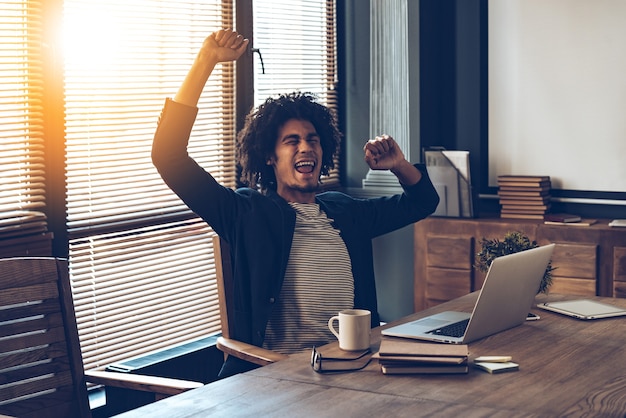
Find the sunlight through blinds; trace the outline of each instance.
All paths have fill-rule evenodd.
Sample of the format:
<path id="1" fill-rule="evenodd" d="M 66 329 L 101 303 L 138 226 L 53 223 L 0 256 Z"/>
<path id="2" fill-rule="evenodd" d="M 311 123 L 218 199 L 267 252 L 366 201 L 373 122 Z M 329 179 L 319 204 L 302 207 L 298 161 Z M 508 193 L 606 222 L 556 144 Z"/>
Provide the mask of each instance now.
<path id="1" fill-rule="evenodd" d="M 165 185 L 151 162 L 151 146 L 157 120 L 166 98 L 174 96 L 203 41 L 212 31 L 234 25 L 232 6 L 227 2 L 212 0 L 167 1 L 159 0 L 112 0 L 100 1 L 68 0 L 64 3 L 65 86 L 67 151 L 67 214 L 70 243 L 70 269 L 79 331 L 86 369 L 101 368 L 113 363 L 220 331 L 211 229 L 194 215 Z M 232 63 L 217 66 L 199 102 L 199 112 L 190 141 L 189 153 L 224 185 L 234 186 L 234 144 L 235 130 L 234 67 Z"/>
<path id="2" fill-rule="evenodd" d="M 44 149 L 43 103 L 43 68 L 41 54 L 41 45 L 43 40 L 42 23 L 42 2 L 18 0 L 0 2 L 0 107 L 0 237 L 4 238 L 27 233 L 45 231 L 46 225 L 43 209 L 45 205 L 45 191 L 44 178 L 45 172 Z"/>

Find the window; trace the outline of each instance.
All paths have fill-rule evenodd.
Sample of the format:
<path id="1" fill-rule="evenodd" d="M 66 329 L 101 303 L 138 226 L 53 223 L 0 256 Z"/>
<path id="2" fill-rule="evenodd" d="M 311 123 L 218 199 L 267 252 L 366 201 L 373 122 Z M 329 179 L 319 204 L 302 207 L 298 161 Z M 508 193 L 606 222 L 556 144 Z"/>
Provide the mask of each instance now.
<path id="1" fill-rule="evenodd" d="M 268 96 L 298 90 L 317 94 L 322 102 L 336 109 L 336 59 L 335 18 L 334 1 L 322 0 L 253 0 L 254 47 L 259 49 L 262 59 L 257 56 L 254 67 L 255 105 L 262 103 Z M 294 22 L 286 25 L 285 22 Z"/>
<path id="2" fill-rule="evenodd" d="M 333 0 L 253 0 L 253 13 L 254 47 L 260 51 L 254 61 L 254 105 L 260 105 L 268 96 L 295 91 L 310 92 L 318 96 L 321 102 L 337 112 L 337 78 L 335 1 Z M 327 186 L 335 186 L 339 184 L 338 159 L 335 163 L 335 168 L 323 182 Z"/>
<path id="3" fill-rule="evenodd" d="M 61 248 L 52 255 L 69 255 L 70 273 L 85 369 L 93 369 L 220 331 L 212 237 L 213 231 L 178 199 L 163 182 L 150 161 L 150 150 L 158 116 L 166 98 L 174 96 L 205 37 L 213 30 L 234 26 L 233 2 L 220 0 L 0 0 L 0 166 L 0 240 L 9 234 L 47 230 L 46 214 Z M 290 47 L 304 52 L 287 56 L 274 41 L 283 36 L 276 29 L 284 25 L 284 16 L 264 41 L 259 27 L 259 38 L 271 81 L 257 79 L 260 94 L 297 89 L 314 92 L 331 107 L 335 101 L 334 9 L 328 1 L 287 2 L 292 17 L 302 23 Z M 199 102 L 199 112 L 190 142 L 190 153 L 224 185 L 235 186 L 234 144 L 235 129 L 234 63 L 217 66 Z M 284 7 L 281 2 L 262 2 L 267 7 Z M 60 62 L 51 67 L 46 65 L 51 55 Z M 59 31 L 60 45 L 50 33 Z M 48 134 L 50 120 L 53 126 L 53 135 Z"/>
<path id="4" fill-rule="evenodd" d="M 0 239 L 46 230 L 46 220 L 43 210 L 45 206 L 45 196 L 44 177 L 45 173 L 43 123 L 43 69 L 40 56 L 40 47 L 43 37 L 42 27 L 41 2 L 5 1 L 0 4 L 0 185 Z"/>
<path id="5" fill-rule="evenodd" d="M 233 26 L 233 13 L 228 3 L 217 0 L 165 1 L 161 0 L 97 1 L 65 0 L 64 5 L 64 78 L 67 154 L 67 212 L 70 270 L 82 350 L 86 369 L 102 367 L 114 362 L 219 331 L 220 327 L 210 227 L 196 218 L 162 181 L 150 159 L 150 150 L 158 116 L 166 98 L 175 94 L 204 39 L 212 30 Z M 234 94 L 234 64 L 217 66 L 198 105 L 200 110 L 190 142 L 190 153 L 225 185 L 234 185 L 234 148 L 235 127 Z"/>

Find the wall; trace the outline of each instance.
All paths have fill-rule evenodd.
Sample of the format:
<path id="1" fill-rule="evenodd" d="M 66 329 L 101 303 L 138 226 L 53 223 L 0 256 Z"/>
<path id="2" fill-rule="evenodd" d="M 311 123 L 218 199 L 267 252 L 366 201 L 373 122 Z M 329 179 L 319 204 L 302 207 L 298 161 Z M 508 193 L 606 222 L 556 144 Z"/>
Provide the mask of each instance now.
<path id="1" fill-rule="evenodd" d="M 489 186 L 490 135 L 489 127 L 494 123 L 489 112 L 489 4 L 488 0 L 420 0 L 420 32 L 421 126 L 420 139 L 423 146 L 441 145 L 449 149 L 469 150 L 473 184 L 477 197 L 475 206 L 481 214 L 498 212 L 497 188 Z M 615 165 L 615 158 L 623 171 L 622 153 L 603 150 L 623 150 L 623 138 L 619 136 L 612 137 L 613 143 L 605 144 L 602 150 L 594 151 L 596 135 L 588 135 L 583 139 L 568 141 L 571 137 L 566 134 L 559 134 L 566 141 L 558 153 L 551 152 L 551 163 L 557 165 L 569 165 L 573 160 L 566 153 L 578 154 L 583 153 L 586 159 L 583 164 L 576 164 L 575 176 L 582 178 L 589 175 L 593 167 L 602 167 L 604 176 L 594 176 L 596 183 L 592 190 L 553 190 L 553 210 L 577 213 L 585 217 L 598 218 L 623 218 L 626 205 L 626 194 L 614 187 L 609 191 L 604 191 L 608 182 L 602 183 L 601 179 L 619 175 L 620 170 L 610 169 L 599 162 L 609 157 Z M 576 15 L 577 27 L 582 34 L 602 25 L 594 20 L 596 16 L 584 16 Z M 541 1 L 522 0 L 526 8 L 543 10 Z M 575 72 L 579 70 L 578 66 L 561 67 L 554 69 L 558 72 Z M 524 143 L 524 147 L 535 153 L 545 153 L 543 145 L 539 150 Z M 576 0 L 576 4 L 597 6 L 593 0 Z M 542 113 L 558 112 L 559 107 L 544 107 Z M 595 123 L 604 118 L 604 114 L 597 117 L 589 115 L 588 119 Z M 623 122 L 621 118 L 618 122 L 617 109 L 611 118 L 618 124 Z M 597 3 L 598 7 L 614 0 L 603 0 Z M 556 142 L 556 136 L 551 137 L 543 142 Z M 575 4 L 565 1 L 566 7 Z M 624 82 L 615 83 L 618 89 Z M 519 160 L 519 155 L 514 155 L 513 160 Z M 561 1 L 550 0 L 551 5 Z"/>
<path id="2" fill-rule="evenodd" d="M 533 174 L 544 173 L 551 176 L 553 188 L 565 190 L 626 193 L 626 120 L 623 116 L 626 105 L 626 56 L 623 52 L 626 47 L 626 3 L 622 0 L 516 0 L 504 2 L 491 0 L 489 4 L 489 184 L 495 187 L 498 174 Z"/>

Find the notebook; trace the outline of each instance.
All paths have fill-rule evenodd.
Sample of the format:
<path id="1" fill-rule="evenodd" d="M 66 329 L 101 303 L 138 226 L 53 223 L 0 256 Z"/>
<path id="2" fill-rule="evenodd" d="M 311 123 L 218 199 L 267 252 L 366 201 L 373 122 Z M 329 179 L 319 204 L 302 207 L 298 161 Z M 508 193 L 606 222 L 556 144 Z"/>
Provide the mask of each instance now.
<path id="1" fill-rule="evenodd" d="M 494 259 L 488 271 L 472 313 L 448 311 L 429 316 L 382 330 L 382 335 L 456 344 L 465 344 L 519 325 L 525 322 L 529 310 L 533 304 L 538 289 L 554 250 L 554 244 L 547 245 L 500 257 Z M 456 336 L 448 335 L 448 328 L 461 327 L 464 331 L 457 332 Z"/>
<path id="2" fill-rule="evenodd" d="M 547 310 L 556 312 L 576 318 L 585 320 L 606 318 L 622 316 L 626 316 L 626 309 L 616 306 L 587 299 L 578 299 L 574 300 L 557 302 L 548 302 L 540 304 L 537 307 Z"/>

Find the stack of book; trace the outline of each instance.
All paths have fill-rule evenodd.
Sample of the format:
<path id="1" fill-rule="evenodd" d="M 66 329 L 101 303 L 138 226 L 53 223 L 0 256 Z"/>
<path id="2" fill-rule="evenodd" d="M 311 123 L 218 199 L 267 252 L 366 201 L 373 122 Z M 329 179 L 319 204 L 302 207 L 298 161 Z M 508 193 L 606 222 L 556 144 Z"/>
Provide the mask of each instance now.
<path id="1" fill-rule="evenodd" d="M 549 176 L 502 175 L 498 177 L 498 192 L 501 208 L 501 218 L 508 218 L 537 219 L 543 219 L 545 214 L 549 211 L 550 207 L 551 187 L 551 181 Z"/>
<path id="2" fill-rule="evenodd" d="M 463 374 L 468 373 L 468 364 L 469 350 L 467 345 L 429 343 L 390 338 L 384 338 L 381 342 L 380 349 L 376 356 L 381 366 L 383 374 Z"/>

